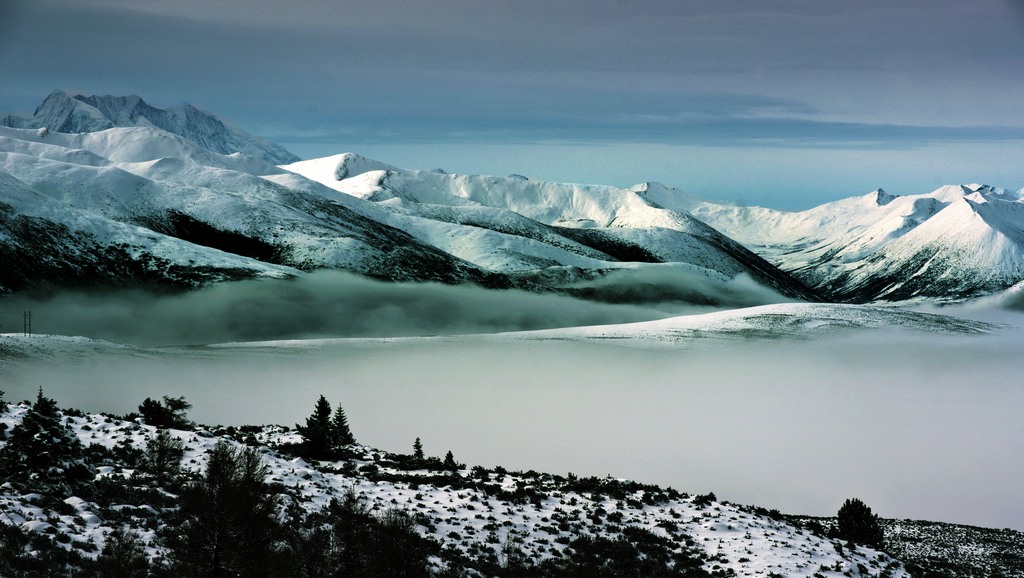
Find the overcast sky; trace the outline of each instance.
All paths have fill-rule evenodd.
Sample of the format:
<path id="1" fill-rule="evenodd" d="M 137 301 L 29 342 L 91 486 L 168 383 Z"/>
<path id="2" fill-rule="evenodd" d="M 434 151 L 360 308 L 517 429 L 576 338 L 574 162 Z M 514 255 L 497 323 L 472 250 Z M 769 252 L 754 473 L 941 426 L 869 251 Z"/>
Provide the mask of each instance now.
<path id="1" fill-rule="evenodd" d="M 979 182 L 1015 189 L 1024 187 L 1024 2 L 1004 0 L 829 1 L 681 0 L 362 1 L 182 0 L 2 0 L 0 10 L 0 110 L 30 112 L 55 87 L 94 94 L 138 94 L 157 106 L 187 101 L 279 142 L 303 158 L 353 151 L 404 167 L 495 174 L 519 173 L 543 179 L 621 185 L 654 180 L 711 198 L 798 209 L 882 187 L 896 194 L 925 193 L 943 184 Z"/>

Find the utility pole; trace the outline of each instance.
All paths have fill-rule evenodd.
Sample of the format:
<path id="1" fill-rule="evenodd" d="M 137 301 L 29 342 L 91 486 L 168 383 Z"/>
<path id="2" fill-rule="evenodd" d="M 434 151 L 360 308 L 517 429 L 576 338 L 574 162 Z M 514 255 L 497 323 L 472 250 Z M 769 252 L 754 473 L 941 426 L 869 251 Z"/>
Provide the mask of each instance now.
<path id="1" fill-rule="evenodd" d="M 23 314 L 23 318 L 24 334 L 26 337 L 30 337 L 32 333 L 31 324 L 31 319 L 32 315 L 31 311 L 25 311 Z"/>

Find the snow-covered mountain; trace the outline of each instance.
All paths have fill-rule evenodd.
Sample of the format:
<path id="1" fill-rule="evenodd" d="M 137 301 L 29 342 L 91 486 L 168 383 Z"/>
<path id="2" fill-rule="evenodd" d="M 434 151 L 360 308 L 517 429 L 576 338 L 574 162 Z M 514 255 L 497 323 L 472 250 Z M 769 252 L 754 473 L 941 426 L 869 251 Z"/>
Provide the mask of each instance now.
<path id="1" fill-rule="evenodd" d="M 748 249 L 688 214 L 655 205 L 634 191 L 608 186 L 553 183 L 516 176 L 504 177 L 448 174 L 442 171 L 411 171 L 398 169 L 350 153 L 284 165 L 286 169 L 352 197 L 371 202 L 387 214 L 386 221 L 428 243 L 489 270 L 513 273 L 555 267 L 606 268 L 618 263 L 670 263 L 717 281 L 724 281 L 743 273 L 789 296 L 814 300 L 815 295 Z"/>
<path id="2" fill-rule="evenodd" d="M 743 274 L 790 297 L 815 299 L 805 287 L 732 240 L 686 214 L 651 205 L 633 191 L 608 187 L 544 183 L 525 179 L 450 175 L 438 172 L 407 171 L 350 154 L 284 165 L 283 169 L 244 154 L 219 154 L 185 137 L 154 126 L 132 126 L 77 133 L 0 127 L 0 185 L 20 192 L 24 200 L 12 209 L 10 218 L 33 213 L 30 198 L 91 215 L 93 219 L 130 226 L 140 240 L 109 236 L 107 229 L 84 230 L 97 248 L 112 245 L 133 247 L 134 263 L 147 258 L 147 239 L 173 239 L 183 247 L 178 256 L 167 251 L 159 258 L 179 269 L 211 269 L 213 260 L 195 258 L 214 250 L 233 255 L 237 277 L 292 274 L 320 268 L 341 269 L 388 280 L 471 281 L 490 287 L 547 287 L 596 278 L 613 269 L 637 269 L 657 264 L 722 285 Z M 72 118 L 96 119 L 96 111 L 112 114 L 116 104 L 131 101 L 114 97 L 87 101 L 74 98 Z M 21 257 L 24 262 L 75 259 L 50 244 Z M 43 269 L 37 282 L 50 286 L 81 281 L 83 276 L 56 275 Z M 19 276 L 0 280 L 9 291 L 33 285 L 30 266 Z M 193 282 L 219 278 L 213 274 L 194 276 Z M 93 128 L 82 119 L 74 128 Z M 116 276 L 112 273 L 94 276 L 100 280 Z"/>
<path id="3" fill-rule="evenodd" d="M 984 185 L 947 186 L 923 195 L 893 196 L 879 189 L 865 196 L 839 200 L 804 211 L 791 212 L 710 202 L 652 183 L 639 189 L 648 198 L 659 205 L 686 211 L 736 239 L 829 298 L 840 301 L 895 301 L 924 298 L 944 300 L 958 300 L 1005 290 L 1024 279 L 1024 191 L 1013 192 Z"/>
<path id="4" fill-rule="evenodd" d="M 257 276 L 271 270 L 277 276 L 318 268 L 339 268 L 387 279 L 447 281 L 486 280 L 486 273 L 373 218 L 374 206 L 308 182 L 302 183 L 306 190 L 279 185 L 252 172 L 282 172 L 265 163 L 237 155 L 217 155 L 179 136 L 151 127 L 114 128 L 94 133 L 70 134 L 0 127 L 0 170 L 5 198 L 20 199 L 5 216 L 5 223 L 42 212 L 37 203 L 89 215 L 91 224 L 78 229 L 98 250 L 127 248 L 143 280 L 178 280 L 163 274 L 172 265 L 177 270 L 207 271 L 217 260 L 195 258 L 212 252 L 239 265 L 233 278 Z M 77 258 L 54 243 L 30 245 L 21 235 L 4 238 L 7 246 L 24 248 L 26 260 L 44 263 Z M 0 280 L 9 290 L 38 285 L 76 284 L 83 276 L 49 276 L 44 267 L 31 279 L 32 266 L 25 266 L 27 278 Z M 174 248 L 158 255 L 146 249 L 154 239 L 170 239 Z M 196 274 L 192 281 L 217 280 L 217 276 Z M 168 263 L 167 267 L 149 262 L 153 256 Z M 118 276 L 113 271 L 97 276 L 102 279 Z M 122 227 L 115 236 L 111 222 Z M 140 278 L 129 270 L 126 280 Z M 63 215 L 53 222 L 66 223 Z"/>
<path id="5" fill-rule="evenodd" d="M 249 134 L 209 113 L 187 103 L 164 109 L 152 106 L 136 95 L 125 96 L 69 94 L 61 90 L 54 90 L 37 108 L 31 118 L 10 114 L 0 117 L 0 125 L 17 128 L 45 128 L 51 131 L 66 133 L 90 133 L 117 127 L 154 127 L 178 135 L 211 151 L 226 155 L 235 153 L 277 164 L 297 161 L 297 157 L 281 147 L 261 138 Z"/>
<path id="6" fill-rule="evenodd" d="M 544 182 L 519 176 L 499 177 L 406 170 L 349 153 L 303 161 L 192 106 L 157 110 L 138 97 L 83 96 L 54 91 L 29 119 L 10 115 L 0 119 L 0 189 L 12 189 L 5 239 L 23 239 L 3 249 L 16 261 L 64 264 L 39 268 L 40 281 L 51 285 L 81 280 L 85 274 L 70 275 L 76 255 L 96 255 L 99 247 L 130 246 L 135 264 L 153 256 L 141 278 L 191 282 L 333 268 L 394 280 L 474 281 L 490 287 L 544 287 L 576 292 L 572 286 L 616 270 L 649 270 L 654 264 L 719 286 L 743 275 L 790 298 L 858 302 L 924 299 L 957 300 L 1003 291 L 1024 279 L 1024 194 L 978 185 L 944 187 L 929 194 L 896 197 L 881 190 L 796 213 L 710 202 L 652 182 L 629 188 Z M 55 233 L 31 246 L 9 221 L 19 215 L 35 215 L 28 199 L 44 197 L 74 211 L 133 227 L 138 241 L 96 230 L 74 229 L 92 236 L 75 238 L 76 251 L 58 251 Z M 31 266 L 0 279 L 8 290 L 33 285 Z M 184 248 L 157 254 L 145 249 L 155 238 Z M 112 279 L 120 273 L 93 274 L 93 278 Z M 173 267 L 176 274 L 152 274 Z"/>

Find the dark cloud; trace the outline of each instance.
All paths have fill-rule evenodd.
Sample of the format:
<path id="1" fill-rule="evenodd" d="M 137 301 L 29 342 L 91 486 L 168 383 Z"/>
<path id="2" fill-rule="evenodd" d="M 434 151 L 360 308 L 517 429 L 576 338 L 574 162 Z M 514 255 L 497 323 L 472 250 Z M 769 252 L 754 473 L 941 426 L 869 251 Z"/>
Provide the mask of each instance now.
<path id="1" fill-rule="evenodd" d="M 662 144 L 735 150 L 734 164 L 744 163 L 740 149 L 753 147 L 792 157 L 797 149 L 917 150 L 936 145 L 960 147 L 942 161 L 951 172 L 987 182 L 1005 176 L 981 173 L 968 159 L 983 147 L 1019 146 L 1024 140 L 1024 119 L 1018 102 L 1024 76 L 1024 36 L 1020 32 L 1019 3 L 989 0 L 967 4 L 951 1 L 826 3 L 799 1 L 599 1 L 585 3 L 524 0 L 497 3 L 460 0 L 414 3 L 399 0 L 303 3 L 302 10 L 280 1 L 14 0 L 2 3 L 0 76 L 11 80 L 0 93 L 0 110 L 30 111 L 54 88 L 77 89 L 87 93 L 139 94 L 158 105 L 190 101 L 276 141 L 299 144 L 306 154 L 326 155 L 372 144 L 540 144 L 560 142 L 606 145 Z M 630 179 L 659 179 L 685 189 L 693 182 L 717 182 L 712 199 L 752 195 L 731 183 L 738 167 L 723 164 Z M 919 168 L 935 156 L 926 151 L 896 166 L 847 166 L 874 172 L 871 185 L 892 188 L 896 178 L 932 185 L 937 175 Z M 805 170 L 800 180 L 804 195 L 836 190 L 834 173 L 803 152 Z M 547 178 L 591 182 L 587 170 L 598 171 L 596 158 Z M 776 171 L 756 180 L 756 185 L 786 195 L 786 188 L 772 182 L 789 177 Z M 497 174 L 541 172 L 511 163 Z M 404 158 L 381 159 L 405 167 Z M 645 162 L 637 156 L 623 161 L 633 165 Z M 1009 176 L 1020 182 L 1024 176 L 1018 169 Z"/>

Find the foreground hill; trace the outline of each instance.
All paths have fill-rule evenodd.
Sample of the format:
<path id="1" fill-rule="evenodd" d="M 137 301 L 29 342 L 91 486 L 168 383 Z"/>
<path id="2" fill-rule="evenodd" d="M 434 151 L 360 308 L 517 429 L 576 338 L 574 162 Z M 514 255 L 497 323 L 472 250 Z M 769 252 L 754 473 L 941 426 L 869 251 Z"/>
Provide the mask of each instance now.
<path id="1" fill-rule="evenodd" d="M 946 186 L 925 195 L 893 196 L 879 189 L 865 196 L 834 201 L 805 211 L 790 212 L 709 202 L 654 183 L 640 188 L 644 195 L 661 205 L 687 211 L 743 243 L 832 300 L 858 302 L 920 299 L 961 300 L 1007 289 L 1024 278 L 1024 194 L 982 185 Z"/>
<path id="2" fill-rule="evenodd" d="M 7 468 L 0 491 L 2 564 L 5 571 L 31 575 L 72 570 L 103 575 L 126 563 L 135 568 L 182 570 L 181 557 L 195 547 L 193 563 L 206 559 L 213 543 L 182 541 L 183 529 L 200 523 L 212 539 L 233 523 L 226 517 L 189 518 L 194 506 L 181 503 L 211 482 L 211 461 L 249 449 L 262 465 L 254 473 L 273 518 L 288 524 L 267 546 L 288 561 L 274 570 L 281 575 L 309 576 L 314 564 L 333 559 L 354 569 L 386 562 L 408 575 L 629 576 L 954 576 L 981 575 L 1020 576 L 1024 533 L 908 520 L 883 520 L 886 549 L 899 558 L 828 536 L 835 519 L 798 517 L 717 500 L 714 494 L 696 495 L 614 478 L 587 478 L 479 467 L 467 469 L 451 459 L 389 453 L 357 444 L 341 447 L 339 457 L 319 461 L 294 455 L 304 437 L 295 430 L 281 426 L 207 427 L 180 425 L 167 429 L 148 426 L 143 418 L 128 419 L 58 409 L 41 394 L 35 403 L 9 404 L 0 414 L 0 458 Z M 66 454 L 50 465 L 48 477 L 31 477 L 23 464 L 10 469 L 13 444 L 24 444 L 18 431 L 31 421 L 37 429 L 51 422 L 64 430 Z M 308 544 L 327 511 L 376 535 L 373 552 L 352 551 L 370 544 L 335 525 L 333 546 Z M 221 544 L 223 560 L 230 560 L 234 549 L 252 546 L 226 540 Z M 252 556 L 273 565 L 282 559 L 253 550 Z M 155 461 L 161 451 L 172 451 L 173 460 Z"/>
<path id="3" fill-rule="evenodd" d="M 717 501 L 713 494 L 694 496 L 668 489 L 610 478 L 584 478 L 476 467 L 468 470 L 451 460 L 391 454 L 359 445 L 344 446 L 343 457 L 319 462 L 288 455 L 302 439 L 293 429 L 274 427 L 170 429 L 161 443 L 156 441 L 160 430 L 136 420 L 55 410 L 41 394 L 35 404 L 11 404 L 0 416 L 6 445 L 21 444 L 18 428 L 50 421 L 67 427 L 66 460 L 55 462 L 44 479 L 20 474 L 33 466 L 19 466 L 0 489 L 3 512 L 5 560 L 16 570 L 51 565 L 87 568 L 110 563 L 112 543 L 123 547 L 123 530 L 129 529 L 150 566 L 182 559 L 180 529 L 200 523 L 213 532 L 232 523 L 229 518 L 192 521 L 176 504 L 210 481 L 210 455 L 248 445 L 266 468 L 260 482 L 274 506 L 273 517 L 289 523 L 293 533 L 311 532 L 320 512 L 339 507 L 342 516 L 374 515 L 395 533 L 394 519 L 407 520 L 406 529 L 427 542 L 404 542 L 404 550 L 374 551 L 372 557 L 392 551 L 398 559 L 423 551 L 427 575 L 493 575 L 578 575 L 570 568 L 606 568 L 597 575 L 650 575 L 679 576 L 907 576 L 902 563 L 872 549 L 847 545 L 786 521 L 779 513 Z M 268 547 L 289 552 L 289 571 L 304 576 L 302 540 L 281 534 Z M 180 462 L 155 474 L 153 461 L 157 443 L 180 446 Z M 13 446 L 0 448 L 0 458 L 11 464 Z M 232 542 L 223 542 L 220 556 L 230 560 Z"/>

